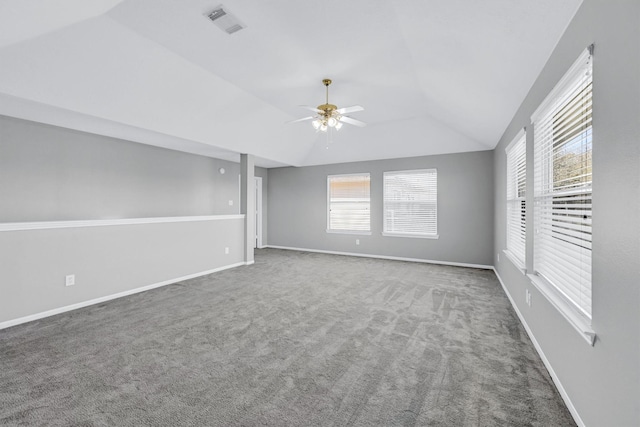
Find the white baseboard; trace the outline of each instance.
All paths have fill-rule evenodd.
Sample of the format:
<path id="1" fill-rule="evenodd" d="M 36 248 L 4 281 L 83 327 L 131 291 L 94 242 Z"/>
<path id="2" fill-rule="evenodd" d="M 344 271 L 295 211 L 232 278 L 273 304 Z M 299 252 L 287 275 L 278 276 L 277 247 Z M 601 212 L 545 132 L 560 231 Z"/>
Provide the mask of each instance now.
<path id="1" fill-rule="evenodd" d="M 508 290 L 497 271 L 494 267 L 492 267 L 502 287 L 517 315 L 545 366 L 549 373 L 561 396 L 574 419 L 574 420 L 579 427 L 585 427 L 585 425 L 567 393 L 547 358 L 528 325 L 525 319 Z"/>
<path id="2" fill-rule="evenodd" d="M 156 283 L 114 294 L 101 297 L 38 313 L 2 322 L 0 322 L 0 330 L 13 326 L 74 310 L 96 304 L 161 287 L 182 281 L 210 274 L 248 264 L 244 262 L 237 263 L 217 268 L 188 275 Z"/>
<path id="3" fill-rule="evenodd" d="M 271 245 L 265 247 L 277 249 L 302 251 L 306 252 L 323 253 L 330 254 L 379 259 L 393 260 L 413 262 L 453 266 L 486 269 L 492 270 L 494 266 L 488 265 L 484 265 L 452 262 L 432 260 L 414 258 L 410 258 L 390 256 L 360 253 L 344 252 L 333 251 L 291 247 Z"/>

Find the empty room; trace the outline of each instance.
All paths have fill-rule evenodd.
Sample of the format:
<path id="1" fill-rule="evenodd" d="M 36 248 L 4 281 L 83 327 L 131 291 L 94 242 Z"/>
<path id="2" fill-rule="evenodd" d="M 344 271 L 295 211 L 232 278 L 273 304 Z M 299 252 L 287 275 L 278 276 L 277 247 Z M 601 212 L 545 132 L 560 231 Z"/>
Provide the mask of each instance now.
<path id="1" fill-rule="evenodd" d="M 0 426 L 523 426 L 640 427 L 640 0 L 249 1 L 165 0 L 3 0 L 0 4 Z"/>

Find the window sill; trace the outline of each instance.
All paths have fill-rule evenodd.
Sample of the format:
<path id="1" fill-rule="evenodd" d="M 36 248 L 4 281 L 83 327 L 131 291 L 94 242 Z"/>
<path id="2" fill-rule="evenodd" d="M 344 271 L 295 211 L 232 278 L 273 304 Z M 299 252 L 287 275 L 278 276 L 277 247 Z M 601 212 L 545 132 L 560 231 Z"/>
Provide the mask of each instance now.
<path id="1" fill-rule="evenodd" d="M 527 274 L 532 283 L 545 297 L 580 334 L 592 347 L 595 343 L 596 335 L 595 331 L 591 328 L 590 320 L 580 313 L 545 279 L 535 274 Z"/>
<path id="2" fill-rule="evenodd" d="M 509 251 L 505 249 L 503 252 L 505 255 L 515 266 L 523 275 L 526 275 L 526 270 L 525 266 L 514 254 Z"/>
<path id="3" fill-rule="evenodd" d="M 370 235 L 373 234 L 369 231 L 348 230 L 333 230 L 327 229 L 326 232 L 332 234 L 339 234 L 360 235 Z"/>
<path id="4" fill-rule="evenodd" d="M 439 235 L 429 235 L 415 234 L 401 233 L 397 233 L 383 232 L 382 234 L 383 236 L 392 237 L 400 237 L 413 238 L 434 239 L 439 239 Z"/>

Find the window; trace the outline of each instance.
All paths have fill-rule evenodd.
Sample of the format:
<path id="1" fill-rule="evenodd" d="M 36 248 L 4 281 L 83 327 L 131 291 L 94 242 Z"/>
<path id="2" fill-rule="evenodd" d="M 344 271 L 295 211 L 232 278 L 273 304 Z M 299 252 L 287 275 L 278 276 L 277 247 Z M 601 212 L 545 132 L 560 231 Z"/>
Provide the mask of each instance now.
<path id="1" fill-rule="evenodd" d="M 511 144 L 506 148 L 507 166 L 507 191 L 506 244 L 507 254 L 519 268 L 524 269 L 525 264 L 526 242 L 526 203 L 525 199 L 526 185 L 526 134 L 521 131 Z"/>
<path id="2" fill-rule="evenodd" d="M 384 185 L 383 190 L 384 212 L 383 235 L 414 237 L 437 238 L 437 169 L 422 170 L 385 172 L 383 177 Z"/>
<path id="3" fill-rule="evenodd" d="M 591 57 L 592 47 L 585 51 L 532 116 L 534 127 L 534 221 L 535 226 L 534 259 L 535 278 L 542 279 L 541 283 L 550 285 L 567 305 L 557 305 L 569 320 L 578 318 L 577 323 L 590 324 L 591 306 L 592 166 L 592 94 Z"/>
<path id="4" fill-rule="evenodd" d="M 349 175 L 336 175 L 328 176 L 328 218 L 327 231 L 332 232 L 346 232 L 365 233 L 370 232 L 370 174 L 351 174 Z"/>

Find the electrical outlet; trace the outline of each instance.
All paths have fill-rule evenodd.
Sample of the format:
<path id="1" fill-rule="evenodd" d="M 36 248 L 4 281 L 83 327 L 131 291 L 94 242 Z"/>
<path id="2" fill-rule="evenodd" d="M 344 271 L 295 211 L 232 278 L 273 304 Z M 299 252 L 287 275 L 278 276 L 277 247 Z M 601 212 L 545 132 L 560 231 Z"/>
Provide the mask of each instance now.
<path id="1" fill-rule="evenodd" d="M 356 243 L 355 241 L 356 245 L 360 245 L 360 240 L 358 239 L 356 239 Z"/>
<path id="2" fill-rule="evenodd" d="M 500 255 L 498 252 L 497 256 L 497 260 L 499 263 L 500 259 Z"/>
<path id="3" fill-rule="evenodd" d="M 225 247 L 225 254 L 229 254 L 229 247 Z"/>
<path id="4" fill-rule="evenodd" d="M 234 203 L 233 200 L 229 200 L 228 203 L 229 206 L 233 206 Z"/>
<path id="5" fill-rule="evenodd" d="M 528 289 L 526 289 L 525 298 L 525 300 L 528 306 L 531 307 L 531 294 Z"/>
<path id="6" fill-rule="evenodd" d="M 73 275 L 69 275 L 65 276 L 65 286 L 71 286 L 75 285 L 75 275 L 71 274 Z"/>

